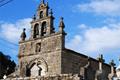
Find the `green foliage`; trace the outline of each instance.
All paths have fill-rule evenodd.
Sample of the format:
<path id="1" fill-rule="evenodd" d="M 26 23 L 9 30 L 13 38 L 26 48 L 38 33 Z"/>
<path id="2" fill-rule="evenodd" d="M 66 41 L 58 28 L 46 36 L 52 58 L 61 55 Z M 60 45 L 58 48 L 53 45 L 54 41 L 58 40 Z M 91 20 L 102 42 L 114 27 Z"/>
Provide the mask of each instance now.
<path id="1" fill-rule="evenodd" d="M 15 63 L 12 59 L 11 61 L 11 57 L 7 55 L 4 55 L 1 51 L 0 53 L 0 79 L 2 79 L 4 75 L 8 75 L 15 71 L 16 64 Z"/>

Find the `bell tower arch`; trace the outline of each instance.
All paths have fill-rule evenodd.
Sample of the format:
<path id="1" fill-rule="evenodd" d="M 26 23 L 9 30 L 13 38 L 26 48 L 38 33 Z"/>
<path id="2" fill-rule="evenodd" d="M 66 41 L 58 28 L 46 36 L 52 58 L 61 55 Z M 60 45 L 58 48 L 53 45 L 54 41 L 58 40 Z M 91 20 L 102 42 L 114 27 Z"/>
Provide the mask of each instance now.
<path id="1" fill-rule="evenodd" d="M 37 38 L 39 35 L 39 24 L 36 23 L 34 26 L 34 31 L 33 35 L 34 33 L 33 38 Z"/>
<path id="2" fill-rule="evenodd" d="M 47 29 L 47 23 L 44 21 L 41 26 L 41 36 L 45 36 Z"/>

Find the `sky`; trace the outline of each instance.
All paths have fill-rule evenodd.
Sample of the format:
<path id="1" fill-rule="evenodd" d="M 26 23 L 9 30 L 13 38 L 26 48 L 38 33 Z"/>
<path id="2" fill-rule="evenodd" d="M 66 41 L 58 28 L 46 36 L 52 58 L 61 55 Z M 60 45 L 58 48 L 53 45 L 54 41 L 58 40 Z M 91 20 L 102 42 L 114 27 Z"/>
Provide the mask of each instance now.
<path id="1" fill-rule="evenodd" d="M 107 64 L 108 63 L 113 59 L 118 66 L 119 60 L 118 62 L 120 55 L 120 0 L 45 0 L 46 3 L 48 1 L 50 7 L 53 11 L 55 19 L 55 24 L 56 31 L 58 31 L 59 21 L 60 21 L 60 17 L 64 17 L 65 28 L 66 34 L 67 32 L 66 41 L 66 48 L 68 48 L 89 56 L 96 58 L 102 53 Z M 31 28 L 30 21 L 31 21 L 33 16 L 36 12 L 37 8 L 40 3 L 40 0 L 13 0 L 12 2 L 0 7 L 0 51 L 7 55 L 10 55 L 13 60 L 17 63 L 18 62 L 18 58 L 17 58 L 19 46 L 20 35 L 22 31 L 23 28 L 26 28 L 27 38 L 29 38 L 30 34 L 30 26 Z"/>

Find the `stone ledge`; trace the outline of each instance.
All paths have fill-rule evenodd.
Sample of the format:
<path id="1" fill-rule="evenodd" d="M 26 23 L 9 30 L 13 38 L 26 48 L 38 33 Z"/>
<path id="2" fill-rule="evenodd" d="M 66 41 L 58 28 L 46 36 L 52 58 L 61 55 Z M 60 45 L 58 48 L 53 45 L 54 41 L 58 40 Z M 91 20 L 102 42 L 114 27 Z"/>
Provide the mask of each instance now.
<path id="1" fill-rule="evenodd" d="M 30 77 L 24 77 L 16 78 L 18 77 L 14 78 L 8 78 L 4 80 L 80 80 L 80 76 L 79 78 L 78 74 L 73 75 L 71 74 L 60 74 L 58 75 L 54 75 L 44 76 Z"/>

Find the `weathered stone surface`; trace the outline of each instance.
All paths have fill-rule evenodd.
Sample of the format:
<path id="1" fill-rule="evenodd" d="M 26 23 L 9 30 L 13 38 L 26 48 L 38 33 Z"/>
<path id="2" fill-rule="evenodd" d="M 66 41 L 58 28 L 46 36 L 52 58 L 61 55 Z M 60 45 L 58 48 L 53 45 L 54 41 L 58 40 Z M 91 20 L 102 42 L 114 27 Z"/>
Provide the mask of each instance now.
<path id="1" fill-rule="evenodd" d="M 20 65 L 24 65 L 24 66 L 21 67 L 23 67 L 26 65 L 28 65 L 32 62 L 30 61 L 34 61 L 36 59 L 43 59 L 45 62 L 47 66 L 48 70 L 47 74 L 60 74 L 61 72 L 61 66 L 60 68 L 61 64 L 61 56 L 60 58 L 61 54 L 62 47 L 61 43 L 62 45 L 62 40 L 61 36 L 63 35 L 60 34 L 56 34 L 56 35 L 48 37 L 45 38 L 32 41 L 25 42 L 20 44 L 20 46 L 25 45 L 26 45 L 26 48 L 24 53 L 21 53 L 24 51 L 20 50 L 19 55 L 19 59 Z M 37 43 L 41 43 L 41 51 L 39 52 L 35 52 L 36 50 L 35 48 Z M 23 73 L 21 69 L 21 74 L 25 73 L 24 72 Z M 31 45 L 32 42 L 32 47 Z"/>

